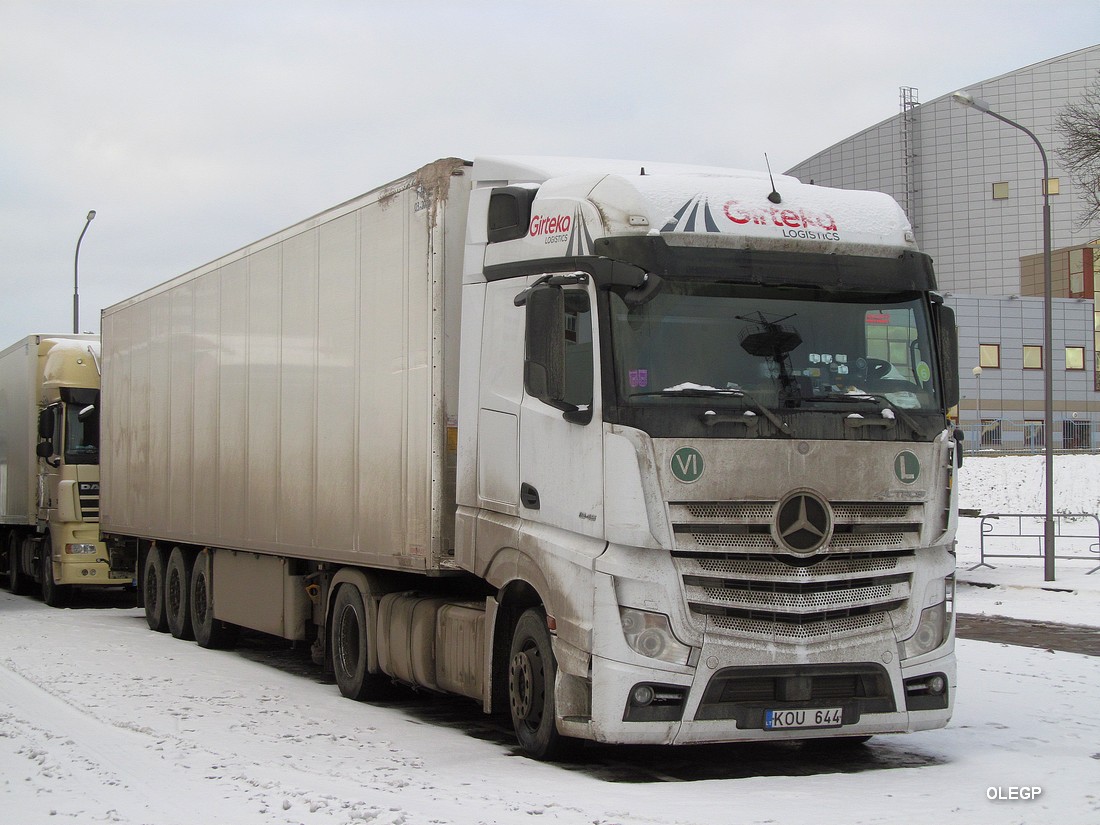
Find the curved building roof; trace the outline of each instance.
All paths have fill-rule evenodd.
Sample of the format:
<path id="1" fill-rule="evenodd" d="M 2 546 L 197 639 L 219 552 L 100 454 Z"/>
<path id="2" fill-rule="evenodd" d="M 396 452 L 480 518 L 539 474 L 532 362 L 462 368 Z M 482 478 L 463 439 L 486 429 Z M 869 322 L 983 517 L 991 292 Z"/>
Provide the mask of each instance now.
<path id="1" fill-rule="evenodd" d="M 1026 134 L 983 113 L 956 104 L 948 94 L 918 106 L 902 92 L 901 112 L 811 157 L 787 171 L 804 181 L 828 186 L 878 190 L 890 194 L 902 204 L 914 225 L 921 248 L 933 257 L 941 290 L 1002 297 L 1021 293 L 1020 257 L 1042 252 L 1042 165 L 1040 153 Z M 1052 248 L 1075 246 L 1100 238 L 1100 224 L 1080 225 L 1085 208 L 1057 157 L 1061 142 L 1054 128 L 1058 112 L 1066 103 L 1078 101 L 1092 83 L 1100 78 L 1100 44 L 961 87 L 989 103 L 993 110 L 1033 131 L 1046 149 L 1050 166 L 1051 188 Z"/>

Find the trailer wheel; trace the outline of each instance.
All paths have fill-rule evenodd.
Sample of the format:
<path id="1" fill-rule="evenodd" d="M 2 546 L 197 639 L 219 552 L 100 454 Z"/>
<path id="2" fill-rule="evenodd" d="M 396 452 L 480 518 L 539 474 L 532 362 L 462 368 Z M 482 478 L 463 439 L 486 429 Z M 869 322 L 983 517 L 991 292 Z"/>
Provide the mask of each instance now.
<path id="1" fill-rule="evenodd" d="M 11 551 L 9 547 L 8 533 L 0 529 L 0 577 L 6 577 L 10 583 Z"/>
<path id="2" fill-rule="evenodd" d="M 55 584 L 53 575 L 51 541 L 48 534 L 44 539 L 42 546 L 42 555 L 40 568 L 41 582 L 41 592 L 44 603 L 52 607 L 64 607 L 71 601 L 72 586 Z"/>
<path id="3" fill-rule="evenodd" d="M 195 560 L 192 570 L 190 586 L 190 612 L 196 641 L 202 647 L 210 649 L 227 649 L 236 645 L 239 628 L 235 625 L 214 618 L 212 555 L 208 552 L 204 552 Z"/>
<path id="4" fill-rule="evenodd" d="M 182 548 L 176 546 L 170 553 L 165 573 L 165 605 L 169 630 L 172 636 L 179 639 L 194 639 L 194 634 L 192 624 L 190 606 L 190 583 L 192 568 L 192 560 Z"/>
<path id="5" fill-rule="evenodd" d="M 368 664 L 368 632 L 367 613 L 362 594 L 357 586 L 345 582 L 336 592 L 331 622 L 331 651 L 336 681 L 343 696 L 358 701 L 378 698 L 384 694 L 387 686 L 381 675 L 369 673 Z"/>
<path id="6" fill-rule="evenodd" d="M 142 595 L 147 623 L 150 628 L 157 632 L 168 632 L 168 626 L 165 595 L 166 552 L 158 547 L 152 546 L 147 554 L 142 575 Z"/>
<path id="7" fill-rule="evenodd" d="M 557 732 L 554 688 L 557 669 L 544 612 L 536 607 L 523 612 L 516 624 L 512 640 L 508 674 L 508 692 L 511 715 L 517 740 L 525 754 L 535 759 L 552 761 L 567 758 L 579 742 Z"/>

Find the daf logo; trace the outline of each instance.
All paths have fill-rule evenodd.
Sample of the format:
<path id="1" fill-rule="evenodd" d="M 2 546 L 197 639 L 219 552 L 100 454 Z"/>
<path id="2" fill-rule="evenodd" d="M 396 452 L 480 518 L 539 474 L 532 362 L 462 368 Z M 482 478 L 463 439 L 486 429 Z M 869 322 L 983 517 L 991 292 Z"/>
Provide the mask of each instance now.
<path id="1" fill-rule="evenodd" d="M 778 542 L 794 554 L 804 556 L 812 554 L 826 543 L 830 536 L 832 527 L 830 508 L 823 500 L 814 494 L 806 491 L 798 491 L 791 494 L 781 502 L 776 516 L 775 535 Z"/>

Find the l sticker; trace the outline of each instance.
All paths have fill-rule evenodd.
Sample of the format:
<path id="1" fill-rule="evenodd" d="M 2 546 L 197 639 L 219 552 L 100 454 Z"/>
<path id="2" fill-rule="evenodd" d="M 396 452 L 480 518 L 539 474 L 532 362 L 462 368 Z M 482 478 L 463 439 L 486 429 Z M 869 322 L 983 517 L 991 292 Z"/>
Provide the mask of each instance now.
<path id="1" fill-rule="evenodd" d="M 920 474 L 920 464 L 919 460 L 915 454 L 907 450 L 899 453 L 894 460 L 894 472 L 899 481 L 905 484 L 911 484 L 916 481 Z"/>

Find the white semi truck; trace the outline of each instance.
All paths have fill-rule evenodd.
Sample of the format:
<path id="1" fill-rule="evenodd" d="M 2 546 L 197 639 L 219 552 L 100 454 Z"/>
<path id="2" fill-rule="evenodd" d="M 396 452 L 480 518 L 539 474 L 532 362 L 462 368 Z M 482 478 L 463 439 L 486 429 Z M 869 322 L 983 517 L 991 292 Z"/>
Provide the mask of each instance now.
<path id="1" fill-rule="evenodd" d="M 556 759 L 578 741 L 669 744 L 864 736 L 942 727 L 950 717 L 955 686 L 953 592 L 957 442 L 945 413 L 957 400 L 956 329 L 902 211 L 887 195 L 805 186 L 793 178 L 697 167 L 559 159 L 444 159 L 103 311 L 104 527 L 109 546 L 138 554 L 149 626 L 213 647 L 231 644 L 240 626 L 309 642 L 347 697 L 367 700 L 395 682 L 476 699 L 487 712 L 509 712 L 523 752 Z"/>
<path id="2" fill-rule="evenodd" d="M 100 383 L 98 335 L 31 335 L 0 351 L 0 575 L 6 576 L 9 591 L 25 595 L 37 584 L 45 601 L 53 607 L 67 603 L 74 587 L 122 586 L 133 583 L 134 557 L 109 553 L 99 534 L 99 403 Z"/>

